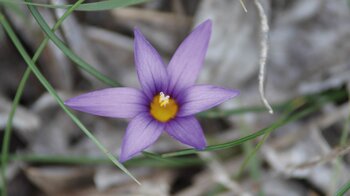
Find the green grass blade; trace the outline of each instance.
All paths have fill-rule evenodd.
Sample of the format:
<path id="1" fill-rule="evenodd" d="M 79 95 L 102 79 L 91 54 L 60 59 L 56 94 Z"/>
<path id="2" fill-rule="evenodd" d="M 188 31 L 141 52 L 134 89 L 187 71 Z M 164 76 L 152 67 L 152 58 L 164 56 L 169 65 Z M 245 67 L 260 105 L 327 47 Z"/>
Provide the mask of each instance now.
<path id="1" fill-rule="evenodd" d="M 262 139 L 260 140 L 256 146 L 245 159 L 242 164 L 236 177 L 236 178 L 240 177 L 243 173 L 249 162 L 256 154 L 261 148 L 268 138 L 270 136 L 271 132 L 268 132 L 264 134 Z M 288 116 L 289 113 L 292 113 L 293 110 L 296 110 L 302 106 L 305 105 L 306 102 L 301 99 L 294 99 L 288 104 L 286 104 L 286 109 L 283 116 Z M 283 117 L 282 119 L 279 120 L 283 120 Z"/>
<path id="2" fill-rule="evenodd" d="M 108 158 L 102 157 L 77 156 L 57 155 L 48 155 L 26 154 L 17 154 L 9 156 L 9 160 L 14 161 L 18 161 L 35 164 L 53 164 L 58 165 L 56 164 L 67 165 L 99 165 L 103 164 L 104 165 L 108 165 L 113 164 Z M 155 167 L 177 167 L 175 168 L 182 167 L 187 167 L 195 165 L 202 165 L 206 162 L 196 157 L 162 158 L 158 155 L 152 153 L 148 153 L 145 157 L 137 157 L 123 164 L 132 167 L 146 166 Z M 170 162 L 162 161 L 165 159 L 170 160 Z M 163 160 L 160 161 L 156 158 L 160 158 Z M 148 157 L 147 155 L 151 155 L 153 157 Z"/>
<path id="3" fill-rule="evenodd" d="M 99 80 L 104 83 L 110 86 L 122 86 L 117 82 L 109 78 L 95 69 L 95 68 L 90 65 L 78 56 L 63 43 L 51 30 L 41 15 L 34 6 L 28 5 L 28 7 L 33 16 L 36 20 L 40 27 L 55 45 L 69 58 L 79 66 L 79 67 L 98 79 Z M 31 2 L 31 0 L 24 0 L 27 2 Z"/>
<path id="4" fill-rule="evenodd" d="M 243 173 L 249 162 L 256 154 L 260 149 L 265 142 L 269 136 L 271 132 L 267 132 L 259 142 L 256 146 L 253 151 L 251 151 L 247 157 L 245 159 L 241 166 L 237 175 L 237 178 L 241 176 Z"/>
<path id="5" fill-rule="evenodd" d="M 350 107 L 349 105 L 348 114 L 348 115 L 346 119 L 345 120 L 344 126 L 342 131 L 341 138 L 339 144 L 340 142 L 340 146 L 345 146 L 345 145 L 347 142 L 350 132 Z M 349 89 L 348 96 L 350 98 L 350 93 L 350 89 Z M 350 103 L 350 100 L 349 98 L 348 102 Z M 349 87 L 347 88 L 350 88 L 350 85 Z"/>
<path id="6" fill-rule="evenodd" d="M 208 161 L 209 160 L 203 160 L 196 157 L 194 158 L 165 158 L 157 154 L 152 153 L 144 151 L 142 153 L 145 157 L 156 160 L 156 161 L 161 162 L 165 165 L 171 167 L 177 167 L 188 166 L 202 164 Z"/>
<path id="7" fill-rule="evenodd" d="M 149 1 L 151 0 L 107 0 L 105 1 L 90 3 L 88 3 L 80 6 L 78 9 L 80 11 L 97 11 L 108 10 L 116 8 L 124 7 L 142 3 Z"/>
<path id="8" fill-rule="evenodd" d="M 64 104 L 62 100 L 54 89 L 45 78 L 38 69 L 30 58 L 28 54 L 25 50 L 23 46 L 7 21 L 4 15 L 0 14 L 0 21 L 8 35 L 14 44 L 25 61 L 42 84 L 47 90 L 55 99 L 59 105 L 64 111 L 81 130 L 87 135 L 90 140 L 94 142 L 97 147 L 118 167 L 124 172 L 128 175 L 136 182 L 140 184 L 138 180 L 119 162 L 116 159 L 93 135 L 80 121 Z"/>
<path id="9" fill-rule="evenodd" d="M 259 184 L 259 183 L 261 179 L 261 167 L 262 165 L 260 157 L 256 156 L 253 156 L 251 161 L 248 163 L 247 168 L 248 166 L 249 176 L 253 178 L 252 179 L 254 183 Z M 242 148 L 244 157 L 249 157 L 252 152 L 253 152 L 254 148 L 254 144 L 253 140 L 249 141 L 248 141 L 242 144 Z M 247 132 L 247 127 L 246 123 L 238 123 L 241 125 L 237 125 L 241 128 L 240 132 L 243 134 Z M 257 189 L 259 189 L 261 193 L 261 188 L 261 187 L 258 186 Z"/>
<path id="10" fill-rule="evenodd" d="M 16 92 L 8 119 L 5 129 L 5 131 L 2 145 L 1 166 L 1 176 L 3 184 L 2 195 L 7 195 L 7 189 L 6 172 L 8 160 L 9 149 L 13 119 L 14 118 L 17 107 L 22 96 L 25 85 L 30 75 L 31 71 L 29 67 L 28 67 L 25 72 L 21 80 Z M 57 22 L 53 27 L 53 31 L 57 30 L 62 23 L 74 10 L 79 5 L 85 1 L 83 0 L 78 0 L 74 5 L 69 8 Z M 44 49 L 49 40 L 46 36 L 43 41 L 39 46 L 32 59 L 33 62 L 35 63 Z"/>
<path id="11" fill-rule="evenodd" d="M 102 1 L 90 3 L 85 3 L 80 5 L 76 10 L 79 11 L 98 11 L 109 10 L 117 8 L 129 6 L 146 2 L 151 0 L 104 0 L 106 1 Z M 0 0 L 0 3 L 9 4 L 23 4 L 30 5 L 38 7 L 50 8 L 57 9 L 66 9 L 73 5 L 66 4 L 62 5 L 45 4 L 41 3 L 26 2 L 15 0 Z"/>
<path id="12" fill-rule="evenodd" d="M 25 85 L 30 74 L 30 69 L 26 69 L 26 70 L 22 79 L 20 82 L 19 86 L 14 99 L 5 129 L 2 145 L 1 166 L 2 191 L 2 195 L 7 195 L 7 186 L 6 173 L 8 161 L 9 148 L 10 144 L 12 125 L 13 119 L 20 99 L 22 95 Z"/>
<path id="13" fill-rule="evenodd" d="M 313 95 L 311 101 L 317 102 L 316 103 L 309 107 L 295 114 L 289 115 L 285 115 L 278 120 L 273 123 L 269 126 L 259 131 L 241 138 L 227 142 L 222 144 L 212 145 L 201 151 L 212 151 L 221 150 L 237 146 L 247 141 L 254 139 L 267 133 L 273 132 L 273 131 L 282 126 L 292 121 L 298 120 L 299 119 L 315 111 L 323 104 L 329 101 L 333 100 L 338 100 L 343 98 L 347 96 L 347 94 L 342 92 L 342 93 L 337 94 L 332 96 L 323 96 L 322 98 L 321 94 L 319 97 L 315 96 L 318 100 L 314 100 L 314 96 Z M 163 154 L 162 157 L 170 157 L 179 156 L 198 153 L 198 152 L 202 152 L 194 149 L 186 149 L 178 151 Z"/>
<path id="14" fill-rule="evenodd" d="M 350 189 L 350 180 L 345 184 L 337 191 L 336 196 L 342 196 L 346 194 Z"/>
<path id="15" fill-rule="evenodd" d="M 340 147 L 345 147 L 347 142 L 350 130 L 350 106 L 349 108 L 348 115 L 345 120 L 340 139 L 339 144 Z M 340 157 L 337 157 L 333 171 L 332 183 L 332 187 L 336 187 L 338 183 L 338 179 L 341 169 L 341 162 L 342 162 Z M 350 90 L 348 86 L 348 97 L 350 98 Z M 350 100 L 349 98 L 348 103 L 350 103 Z"/>
<path id="16" fill-rule="evenodd" d="M 19 16 L 20 19 L 25 20 L 26 20 L 26 16 L 25 15 L 21 9 L 19 4 L 15 4 L 11 3 L 12 4 L 5 4 L 7 3 L 3 4 L 4 9 L 6 9 L 10 10 L 18 16 Z M 1 4 L 1 0 L 0 1 L 0 6 Z"/>
<path id="17" fill-rule="evenodd" d="M 212 151 L 225 149 L 240 145 L 241 144 L 245 142 L 256 138 L 263 135 L 268 132 L 270 132 L 283 125 L 279 124 L 272 124 L 272 125 L 261 130 L 257 132 L 244 137 L 221 144 L 213 145 L 208 146 L 206 149 L 202 150 L 203 151 Z M 202 152 L 194 149 L 183 149 L 185 150 L 180 150 L 175 152 L 167 153 L 163 154 L 162 157 L 169 157 L 180 156 L 198 153 L 198 152 Z"/>

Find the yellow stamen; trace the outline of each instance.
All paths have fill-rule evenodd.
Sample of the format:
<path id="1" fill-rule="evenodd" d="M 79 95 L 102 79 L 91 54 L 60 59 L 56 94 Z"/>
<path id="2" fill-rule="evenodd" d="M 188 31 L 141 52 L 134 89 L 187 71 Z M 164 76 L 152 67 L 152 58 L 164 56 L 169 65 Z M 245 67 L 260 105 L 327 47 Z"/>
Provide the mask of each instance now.
<path id="1" fill-rule="evenodd" d="M 161 122 L 166 122 L 175 117 L 178 110 L 178 106 L 174 99 L 170 98 L 170 96 L 169 95 L 165 95 L 162 91 L 159 95 L 154 96 L 153 100 L 150 106 L 150 112 L 153 117 L 157 120 Z"/>

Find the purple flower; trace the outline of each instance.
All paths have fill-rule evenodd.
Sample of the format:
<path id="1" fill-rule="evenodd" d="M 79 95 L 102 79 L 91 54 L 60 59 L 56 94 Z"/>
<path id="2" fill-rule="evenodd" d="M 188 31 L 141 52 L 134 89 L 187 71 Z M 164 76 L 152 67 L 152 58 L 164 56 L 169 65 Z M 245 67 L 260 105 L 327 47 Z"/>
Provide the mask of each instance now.
<path id="1" fill-rule="evenodd" d="M 139 29 L 135 28 L 134 32 L 135 38 L 134 46 L 135 52 L 135 61 L 138 77 L 142 90 L 127 87 L 115 88 L 109 88 L 88 93 L 75 97 L 66 101 L 65 104 L 73 109 L 101 116 L 120 118 L 130 118 L 131 120 L 127 128 L 121 147 L 120 161 L 123 162 L 131 158 L 155 142 L 164 131 L 176 140 L 200 150 L 206 148 L 206 141 L 201 126 L 194 116 L 197 113 L 213 107 L 239 94 L 238 90 L 230 90 L 223 88 L 210 85 L 194 85 L 204 60 L 210 37 L 212 24 L 209 19 L 196 28 L 181 44 L 170 61 L 168 66 L 165 65 L 157 51 L 152 46 L 141 33 Z"/>

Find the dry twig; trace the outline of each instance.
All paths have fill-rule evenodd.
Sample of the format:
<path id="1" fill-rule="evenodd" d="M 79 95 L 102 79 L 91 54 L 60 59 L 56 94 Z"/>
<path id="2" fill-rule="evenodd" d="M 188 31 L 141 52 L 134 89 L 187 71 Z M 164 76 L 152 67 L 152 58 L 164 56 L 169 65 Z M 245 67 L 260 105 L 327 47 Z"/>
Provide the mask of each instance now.
<path id="1" fill-rule="evenodd" d="M 261 51 L 259 61 L 260 68 L 259 75 L 259 92 L 262 100 L 264 104 L 269 111 L 270 114 L 273 114 L 273 110 L 269 103 L 268 102 L 265 96 L 264 89 L 265 75 L 266 63 L 268 51 L 268 35 L 269 29 L 267 17 L 262 6 L 258 0 L 254 0 L 254 3 L 259 13 L 260 21 L 261 40 L 260 45 L 261 43 Z"/>

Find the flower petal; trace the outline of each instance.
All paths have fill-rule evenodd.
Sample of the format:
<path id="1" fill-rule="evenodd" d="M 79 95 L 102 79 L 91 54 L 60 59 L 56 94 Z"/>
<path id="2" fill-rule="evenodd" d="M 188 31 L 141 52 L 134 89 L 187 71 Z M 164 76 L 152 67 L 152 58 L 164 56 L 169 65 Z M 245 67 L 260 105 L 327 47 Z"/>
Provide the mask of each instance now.
<path id="1" fill-rule="evenodd" d="M 109 117 L 120 118 L 132 118 L 141 112 L 147 111 L 147 107 L 145 101 L 145 95 L 140 91 L 136 89 L 123 87 L 121 88 L 109 88 L 101 90 L 93 91 L 70 99 L 65 102 L 65 106 L 66 105 L 73 109 L 84 112 L 96 115 Z"/>
<path id="2" fill-rule="evenodd" d="M 147 113 L 142 113 L 138 115 L 133 119 L 132 119 L 127 128 L 126 133 L 123 139 L 121 150 L 120 161 L 123 162 L 131 158 L 140 152 L 145 149 L 156 141 L 164 130 L 165 125 L 156 121 Z"/>
<path id="3" fill-rule="evenodd" d="M 198 121 L 192 116 L 188 117 L 179 117 L 167 123 L 165 130 L 171 136 L 182 143 L 189 145 L 199 150 L 203 150 L 206 146 L 206 141 L 201 127 Z"/>
<path id="4" fill-rule="evenodd" d="M 176 51 L 171 60 L 167 69 L 170 79 L 169 88 L 168 92 L 176 96 L 178 92 L 194 84 L 196 80 L 203 63 L 208 46 L 209 41 L 211 33 L 211 28 L 212 24 L 210 20 L 207 20 L 196 28 L 192 32 L 181 44 Z"/>
<path id="5" fill-rule="evenodd" d="M 135 38 L 134 46 L 135 60 L 136 68 L 140 84 L 141 84 L 142 88 L 150 100 L 155 94 L 162 91 L 166 91 L 168 84 L 168 78 L 166 69 L 162 59 L 158 53 L 146 39 L 142 34 L 139 29 L 135 28 L 134 32 Z"/>
<path id="6" fill-rule="evenodd" d="M 209 85 L 197 85 L 188 88 L 183 91 L 179 97 L 179 102 L 181 106 L 179 111 L 178 116 L 188 116 L 211 108 L 222 103 L 223 102 L 236 96 L 240 93 L 236 90 L 231 90 L 220 87 Z"/>

